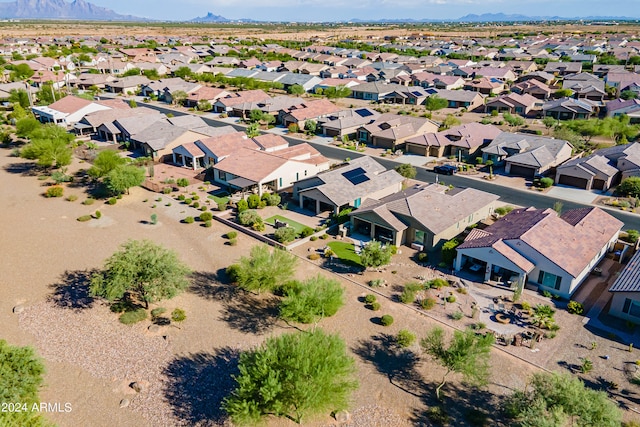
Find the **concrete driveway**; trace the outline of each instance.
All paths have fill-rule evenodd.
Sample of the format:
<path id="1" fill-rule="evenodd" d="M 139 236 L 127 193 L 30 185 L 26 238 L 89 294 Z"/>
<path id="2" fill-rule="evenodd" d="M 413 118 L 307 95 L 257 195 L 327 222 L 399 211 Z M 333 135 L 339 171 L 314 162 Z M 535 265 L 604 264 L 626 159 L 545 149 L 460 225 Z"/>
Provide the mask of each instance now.
<path id="1" fill-rule="evenodd" d="M 548 191 L 547 196 L 551 197 L 555 197 L 561 200 L 567 200 L 585 204 L 590 204 L 601 194 L 598 192 L 594 192 L 590 191 L 567 186 L 560 185 L 556 185 Z"/>

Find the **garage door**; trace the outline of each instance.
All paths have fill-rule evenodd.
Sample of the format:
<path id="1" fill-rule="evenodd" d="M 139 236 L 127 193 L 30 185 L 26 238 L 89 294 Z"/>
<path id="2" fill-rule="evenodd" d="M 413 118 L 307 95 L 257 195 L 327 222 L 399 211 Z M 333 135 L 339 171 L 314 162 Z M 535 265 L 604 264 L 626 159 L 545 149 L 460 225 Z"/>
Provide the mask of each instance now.
<path id="1" fill-rule="evenodd" d="M 575 177 L 567 175 L 560 175 L 558 182 L 559 184 L 571 186 L 583 189 L 587 189 L 589 184 L 588 180 L 584 178 Z"/>
<path id="2" fill-rule="evenodd" d="M 594 178 L 592 186 L 593 189 L 603 190 L 607 189 L 605 188 L 606 184 L 606 181 L 601 179 L 596 179 Z"/>
<path id="3" fill-rule="evenodd" d="M 426 147 L 421 145 L 407 144 L 406 145 L 407 150 L 409 153 L 421 155 L 425 156 L 426 154 Z"/>
<path id="4" fill-rule="evenodd" d="M 535 174 L 535 169 L 533 168 L 517 165 L 512 164 L 510 170 L 510 174 L 513 175 L 522 176 L 528 178 L 533 178 Z"/>

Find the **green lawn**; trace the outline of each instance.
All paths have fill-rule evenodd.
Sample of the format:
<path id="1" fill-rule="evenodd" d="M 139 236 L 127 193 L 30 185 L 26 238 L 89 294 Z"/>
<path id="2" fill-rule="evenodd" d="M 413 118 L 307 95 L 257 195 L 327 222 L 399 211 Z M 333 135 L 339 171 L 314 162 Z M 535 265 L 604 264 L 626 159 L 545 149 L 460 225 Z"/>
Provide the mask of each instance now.
<path id="1" fill-rule="evenodd" d="M 355 253 L 353 244 L 343 242 L 336 241 L 330 242 L 327 246 L 332 249 L 336 256 L 346 263 L 362 267 L 361 260 L 359 255 Z"/>
<path id="2" fill-rule="evenodd" d="M 211 195 L 206 196 L 210 199 L 214 200 L 216 203 L 217 204 L 224 203 L 228 203 L 230 199 L 229 198 L 228 196 L 223 197 Z"/>
<path id="3" fill-rule="evenodd" d="M 275 223 L 276 219 L 282 222 L 284 222 L 295 229 L 296 233 L 300 234 L 307 226 L 280 215 L 275 215 L 263 220 L 265 221 L 264 222 L 273 226 Z"/>

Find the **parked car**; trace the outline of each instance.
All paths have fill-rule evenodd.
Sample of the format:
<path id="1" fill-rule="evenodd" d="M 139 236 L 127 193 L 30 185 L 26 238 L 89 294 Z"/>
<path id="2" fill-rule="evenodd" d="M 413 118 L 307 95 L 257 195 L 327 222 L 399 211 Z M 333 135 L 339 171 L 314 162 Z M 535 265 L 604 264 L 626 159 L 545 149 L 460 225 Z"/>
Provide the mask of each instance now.
<path id="1" fill-rule="evenodd" d="M 452 165 L 441 165 L 439 166 L 435 166 L 434 168 L 434 172 L 436 173 L 448 175 L 452 175 L 456 173 L 457 173 L 457 167 Z"/>

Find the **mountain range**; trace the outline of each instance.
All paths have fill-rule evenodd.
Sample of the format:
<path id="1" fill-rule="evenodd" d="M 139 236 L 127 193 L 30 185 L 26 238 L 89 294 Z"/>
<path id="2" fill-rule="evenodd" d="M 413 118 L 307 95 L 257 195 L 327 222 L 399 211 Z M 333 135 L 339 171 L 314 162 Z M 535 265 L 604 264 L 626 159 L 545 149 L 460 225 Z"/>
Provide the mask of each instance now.
<path id="1" fill-rule="evenodd" d="M 110 20 L 123 21 L 145 21 L 148 19 L 127 15 L 119 14 L 110 9 L 98 6 L 84 0 L 74 0 L 70 2 L 63 0 L 16 0 L 12 2 L 0 2 L 0 18 L 11 19 L 61 19 L 106 21 Z"/>
<path id="2" fill-rule="evenodd" d="M 65 0 L 15 0 L 11 2 L 0 2 L 0 19 L 63 19 L 109 21 L 148 21 L 151 19 L 121 14 L 107 8 L 97 6 L 86 0 L 74 0 L 69 2 Z M 612 17 L 594 16 L 579 18 L 575 17 L 543 16 L 532 17 L 518 14 L 487 13 L 482 15 L 471 14 L 455 19 L 390 19 L 368 20 L 356 18 L 347 21 L 355 23 L 404 23 L 449 22 L 506 22 L 529 21 L 587 20 L 589 21 L 598 20 L 637 20 L 633 18 L 618 16 Z M 232 20 L 208 11 L 206 16 L 193 18 L 189 22 L 215 23 L 234 22 L 260 22 L 248 18 Z"/>

